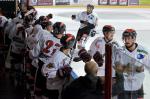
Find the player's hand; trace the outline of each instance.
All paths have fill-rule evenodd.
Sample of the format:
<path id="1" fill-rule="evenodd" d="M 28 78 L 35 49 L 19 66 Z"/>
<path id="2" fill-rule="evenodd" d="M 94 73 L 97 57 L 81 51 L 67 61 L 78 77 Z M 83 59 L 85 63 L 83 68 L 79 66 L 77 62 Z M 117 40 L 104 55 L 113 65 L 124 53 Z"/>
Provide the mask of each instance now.
<path id="1" fill-rule="evenodd" d="M 97 51 L 93 56 L 93 58 L 100 68 L 102 66 L 104 62 L 103 56 L 104 55 L 100 54 L 101 53 Z"/>
<path id="2" fill-rule="evenodd" d="M 85 49 L 81 49 L 78 54 L 80 58 L 81 58 L 83 62 L 87 62 L 91 60 L 92 57 L 91 56 Z"/>
<path id="3" fill-rule="evenodd" d="M 144 67 L 142 66 L 138 67 L 136 67 L 136 72 L 140 72 L 139 73 L 144 71 Z"/>
<path id="4" fill-rule="evenodd" d="M 88 25 L 88 21 L 86 21 L 80 20 L 80 23 L 87 25 Z"/>
<path id="5" fill-rule="evenodd" d="M 72 20 L 76 19 L 76 15 L 73 15 L 71 16 Z"/>
<path id="6" fill-rule="evenodd" d="M 71 73 L 72 69 L 70 66 L 65 66 L 57 70 L 57 73 L 58 77 L 63 78 L 69 77 Z"/>

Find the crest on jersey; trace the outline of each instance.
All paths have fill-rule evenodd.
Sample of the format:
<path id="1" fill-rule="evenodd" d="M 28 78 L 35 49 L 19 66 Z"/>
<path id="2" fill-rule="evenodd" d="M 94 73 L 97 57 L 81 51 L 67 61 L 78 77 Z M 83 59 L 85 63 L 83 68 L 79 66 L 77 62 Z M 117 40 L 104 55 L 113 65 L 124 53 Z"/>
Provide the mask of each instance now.
<path id="1" fill-rule="evenodd" d="M 144 57 L 144 55 L 142 54 L 138 54 L 137 57 L 137 59 L 143 59 Z"/>

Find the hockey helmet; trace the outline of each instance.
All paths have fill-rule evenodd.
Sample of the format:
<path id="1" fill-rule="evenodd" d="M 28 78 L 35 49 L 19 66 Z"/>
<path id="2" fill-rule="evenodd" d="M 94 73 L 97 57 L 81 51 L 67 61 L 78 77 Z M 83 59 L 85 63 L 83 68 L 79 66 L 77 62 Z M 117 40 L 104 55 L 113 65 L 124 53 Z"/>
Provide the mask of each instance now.
<path id="1" fill-rule="evenodd" d="M 66 25 L 62 22 L 56 22 L 55 24 L 54 22 L 53 29 L 53 34 L 56 35 L 60 34 L 64 34 L 64 33 L 66 30 Z"/>
<path id="2" fill-rule="evenodd" d="M 94 9 L 94 5 L 90 4 L 88 4 L 87 7 L 92 7 L 90 8 Z"/>
<path id="3" fill-rule="evenodd" d="M 49 21 L 44 24 L 47 26 L 52 26 L 54 24 L 50 21 Z"/>
<path id="4" fill-rule="evenodd" d="M 137 34 L 135 30 L 133 29 L 127 29 L 123 32 L 122 37 L 123 40 L 125 38 L 123 37 L 127 37 L 131 36 L 132 38 L 136 38 Z"/>
<path id="5" fill-rule="evenodd" d="M 34 19 L 36 20 L 37 15 L 37 11 L 36 10 L 33 6 L 28 6 L 27 8 L 28 12 L 25 14 L 31 15 L 33 18 Z"/>
<path id="6" fill-rule="evenodd" d="M 52 19 L 53 18 L 53 14 L 49 13 L 46 17 L 49 19 Z"/>
<path id="7" fill-rule="evenodd" d="M 36 24 L 40 24 L 44 30 L 45 26 L 46 28 L 47 21 L 45 16 L 40 16 L 39 19 L 34 23 Z"/>
<path id="8" fill-rule="evenodd" d="M 74 45 L 75 41 L 75 37 L 71 34 L 66 34 L 63 36 L 62 37 L 60 40 L 61 43 L 64 48 L 72 48 Z"/>
<path id="9" fill-rule="evenodd" d="M 115 28 L 113 26 L 109 25 L 105 25 L 102 30 L 103 33 L 113 31 L 115 31 Z"/>

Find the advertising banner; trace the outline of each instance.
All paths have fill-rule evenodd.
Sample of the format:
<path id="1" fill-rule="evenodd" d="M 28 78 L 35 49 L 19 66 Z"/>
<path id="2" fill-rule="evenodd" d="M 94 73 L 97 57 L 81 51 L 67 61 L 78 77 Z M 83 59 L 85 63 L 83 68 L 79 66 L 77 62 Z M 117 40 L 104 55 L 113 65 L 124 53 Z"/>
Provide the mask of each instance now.
<path id="1" fill-rule="evenodd" d="M 139 0 L 129 0 L 129 5 L 139 5 Z"/>
<path id="2" fill-rule="evenodd" d="M 128 0 L 119 0 L 119 5 L 128 5 Z"/>
<path id="3" fill-rule="evenodd" d="M 99 0 L 98 3 L 100 5 L 107 5 L 108 4 L 108 0 Z"/>
<path id="4" fill-rule="evenodd" d="M 117 1 L 119 0 L 109 0 L 109 4 L 112 5 L 117 5 L 119 3 Z"/>
<path id="5" fill-rule="evenodd" d="M 58 5 L 70 5 L 70 0 L 55 0 L 55 4 Z"/>
<path id="6" fill-rule="evenodd" d="M 30 0 L 29 3 L 29 5 L 34 5 L 32 6 L 37 5 L 37 0 Z"/>
<path id="7" fill-rule="evenodd" d="M 37 5 L 41 5 L 44 6 L 45 4 L 45 6 L 49 5 L 53 5 L 53 0 L 38 0 Z"/>

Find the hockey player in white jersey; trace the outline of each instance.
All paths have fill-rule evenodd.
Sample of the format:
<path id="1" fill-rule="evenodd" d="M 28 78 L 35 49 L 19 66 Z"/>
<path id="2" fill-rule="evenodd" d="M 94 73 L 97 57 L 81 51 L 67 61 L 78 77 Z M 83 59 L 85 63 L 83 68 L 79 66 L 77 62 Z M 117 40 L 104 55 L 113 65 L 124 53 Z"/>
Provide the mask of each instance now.
<path id="1" fill-rule="evenodd" d="M 45 64 L 45 65 L 42 70 L 44 74 L 47 78 L 47 82 L 46 87 L 47 88 L 46 95 L 48 98 L 49 99 L 60 99 L 60 93 L 64 83 L 66 77 L 69 77 L 72 69 L 71 70 L 70 63 L 71 60 L 69 56 L 70 50 L 73 46 L 75 41 L 75 37 L 71 34 L 65 34 L 60 40 L 60 41 L 62 45 L 62 46 L 58 52 L 57 51 L 53 57 L 53 61 L 52 61 L 49 63 Z"/>
<path id="2" fill-rule="evenodd" d="M 85 47 L 84 46 L 89 36 L 93 36 L 92 37 L 94 36 L 96 32 L 95 33 L 95 29 L 97 25 L 98 19 L 98 15 L 97 17 L 96 13 L 93 12 L 94 8 L 94 5 L 88 4 L 87 7 L 87 11 L 84 11 L 76 15 L 72 15 L 72 19 L 78 21 L 80 21 L 81 24 L 79 29 L 77 33 L 77 39 L 76 37 L 77 41 L 77 45 L 80 50 L 81 47 Z"/>
<path id="3" fill-rule="evenodd" d="M 102 77 L 105 76 L 105 66 L 104 62 L 105 58 L 104 59 L 105 55 L 105 44 L 109 43 L 113 43 L 115 42 L 113 38 L 115 33 L 115 28 L 113 26 L 109 25 L 105 25 L 102 30 L 104 37 L 97 37 L 92 43 L 90 47 L 89 53 L 90 53 L 93 58 L 99 66 L 98 74 L 97 75 Z"/>
<path id="4" fill-rule="evenodd" d="M 3 14 L 1 7 L 0 9 L 0 44 L 4 44 L 5 43 L 4 40 L 5 38 L 4 29 L 8 20 Z"/>
<path id="5" fill-rule="evenodd" d="M 0 28 L 4 27 L 4 26 L 8 19 L 3 15 L 3 12 L 1 8 L 0 9 Z"/>
<path id="6" fill-rule="evenodd" d="M 124 79 L 124 92 L 121 94 L 120 94 L 118 98 L 121 99 L 144 99 L 143 87 L 142 86 L 144 79 L 145 75 L 144 74 L 144 69 L 148 69 L 146 70 L 150 71 L 150 56 L 147 50 L 139 44 L 136 42 L 136 38 L 137 34 L 135 30 L 133 29 L 127 29 L 123 32 L 122 36 L 123 42 L 124 40 L 123 53 L 124 53 L 132 58 L 126 57 L 126 59 L 123 59 L 118 62 L 123 63 L 124 63 L 130 59 L 131 62 L 130 63 L 136 62 L 142 64 L 139 66 L 137 66 L 133 64 L 128 70 L 132 71 L 130 72 L 132 73 L 125 73 L 125 71 L 123 71 Z"/>
<path id="7" fill-rule="evenodd" d="M 39 41 L 35 47 L 31 50 L 30 49 L 29 55 L 31 59 L 34 59 L 33 64 L 35 63 L 35 64 L 38 69 L 36 77 L 36 89 L 40 89 L 40 91 L 38 90 L 36 90 L 36 94 L 37 96 L 41 96 L 42 95 L 44 90 L 45 90 L 45 82 L 46 80 L 41 73 L 41 69 L 43 65 L 48 63 L 52 61 L 52 56 L 59 50 L 61 46 L 60 42 L 60 38 L 62 37 L 65 32 L 66 28 L 66 25 L 62 22 L 56 22 L 53 26 L 53 32 L 52 34 L 46 30 L 43 30 L 43 35 L 39 40 Z"/>
<path id="8" fill-rule="evenodd" d="M 46 57 L 51 57 L 60 46 L 60 41 L 59 41 L 61 37 L 62 37 L 65 32 L 66 28 L 66 25 L 62 22 L 56 22 L 53 26 L 53 32 L 52 34 L 54 35 L 51 35 L 50 31 L 48 34 L 49 34 L 49 36 L 45 36 L 44 34 L 45 34 L 47 33 L 43 33 L 43 35 L 44 36 L 40 38 L 40 40 L 34 49 L 30 51 L 30 57 L 33 58 L 39 57 L 45 64 L 46 62 Z M 42 31 L 44 32 L 49 32 L 47 31 Z M 45 58 L 44 59 L 44 60 L 41 59 Z"/>

